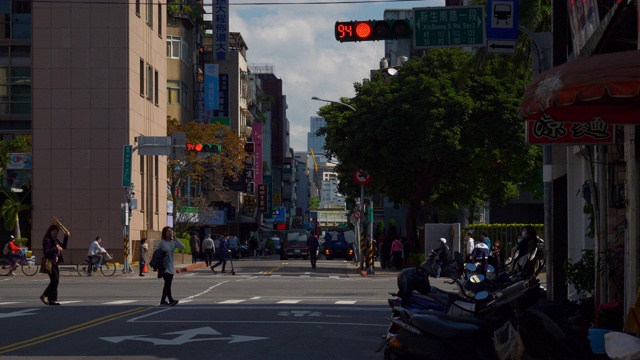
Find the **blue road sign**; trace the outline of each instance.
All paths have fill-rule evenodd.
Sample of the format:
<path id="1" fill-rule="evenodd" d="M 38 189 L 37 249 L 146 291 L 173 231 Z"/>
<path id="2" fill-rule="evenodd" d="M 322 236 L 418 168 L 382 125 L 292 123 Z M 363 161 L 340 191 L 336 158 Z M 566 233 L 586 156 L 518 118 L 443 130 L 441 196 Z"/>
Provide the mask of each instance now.
<path id="1" fill-rule="evenodd" d="M 488 0 L 486 39 L 512 40 L 516 40 L 518 36 L 518 1 L 514 0 Z"/>

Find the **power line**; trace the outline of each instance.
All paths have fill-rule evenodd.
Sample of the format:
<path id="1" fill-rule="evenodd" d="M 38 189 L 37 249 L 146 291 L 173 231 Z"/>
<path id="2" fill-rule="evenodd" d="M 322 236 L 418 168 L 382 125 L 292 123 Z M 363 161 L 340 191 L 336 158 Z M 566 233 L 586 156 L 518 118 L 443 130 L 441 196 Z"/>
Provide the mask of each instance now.
<path id="1" fill-rule="evenodd" d="M 425 1 L 423 0 L 345 0 L 341 1 L 319 1 L 297 2 L 258 2 L 236 3 L 229 3 L 229 6 L 264 6 L 287 5 L 329 5 L 352 4 L 381 3 L 393 3 L 412 2 Z M 85 5 L 89 4 L 98 5 L 111 5 L 115 6 L 120 5 L 131 5 L 135 4 L 142 5 L 146 5 L 150 3 L 146 1 L 134 2 L 124 2 L 120 3 L 107 0 L 90 1 L 90 0 L 85 1 L 45 0 L 13 0 L 16 2 L 25 2 L 51 4 L 61 3 L 74 4 L 81 4 Z M 165 3 L 161 5 L 180 5 L 177 3 Z M 213 4 L 203 4 L 203 6 L 216 6 Z M 157 2 L 151 2 L 151 4 L 157 4 Z M 185 4 L 184 5 L 192 6 L 193 5 Z"/>

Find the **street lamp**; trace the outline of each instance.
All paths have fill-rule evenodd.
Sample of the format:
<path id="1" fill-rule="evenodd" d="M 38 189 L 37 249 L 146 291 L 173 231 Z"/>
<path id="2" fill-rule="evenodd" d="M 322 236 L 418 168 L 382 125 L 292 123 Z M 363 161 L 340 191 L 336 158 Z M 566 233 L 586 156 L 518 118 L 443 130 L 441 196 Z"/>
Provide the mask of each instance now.
<path id="1" fill-rule="evenodd" d="M 315 96 L 310 99 L 314 100 L 321 101 L 325 102 L 338 104 L 347 107 L 351 110 L 355 112 L 356 110 L 355 108 L 350 105 L 340 102 L 331 100 L 327 100 L 319 98 Z"/>

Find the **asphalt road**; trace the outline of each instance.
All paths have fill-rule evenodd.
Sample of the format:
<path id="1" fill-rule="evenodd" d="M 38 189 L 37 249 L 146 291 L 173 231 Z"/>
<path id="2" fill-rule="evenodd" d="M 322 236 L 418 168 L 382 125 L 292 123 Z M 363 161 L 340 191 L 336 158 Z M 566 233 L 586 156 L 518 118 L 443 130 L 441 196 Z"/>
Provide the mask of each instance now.
<path id="1" fill-rule="evenodd" d="M 19 275 L 0 278 L 0 316 L 4 330 L 0 340 L 0 359 L 240 359 L 381 359 L 382 355 L 374 352 L 388 324 L 388 292 L 396 290 L 396 272 L 381 269 L 363 277 L 353 262 L 319 260 L 317 269 L 312 270 L 308 261 L 300 260 L 283 261 L 273 258 L 234 260 L 236 275 L 213 273 L 206 267 L 186 268 L 174 277 L 173 294 L 181 302 L 175 307 L 159 306 L 163 282 L 152 273 L 140 278 L 136 272 L 124 275 L 120 269 L 113 278 L 96 274 L 90 278 L 79 276 L 71 266 L 62 269 L 59 290 L 60 306 L 44 306 L 38 298 L 48 283 L 46 273 L 30 277 Z"/>

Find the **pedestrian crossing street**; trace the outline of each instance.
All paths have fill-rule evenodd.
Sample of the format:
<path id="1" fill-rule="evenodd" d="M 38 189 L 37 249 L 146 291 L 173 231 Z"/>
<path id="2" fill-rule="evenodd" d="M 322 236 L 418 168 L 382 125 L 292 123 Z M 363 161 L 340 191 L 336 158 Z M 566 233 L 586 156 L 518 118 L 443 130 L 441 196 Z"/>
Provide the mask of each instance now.
<path id="1" fill-rule="evenodd" d="M 305 299 L 283 299 L 256 297 L 245 299 L 224 299 L 220 300 L 199 298 L 195 299 L 190 298 L 180 299 L 179 305 L 236 305 L 240 304 L 247 305 L 375 305 L 386 304 L 386 299 L 362 299 L 358 300 L 350 299 L 309 298 Z M 106 305 L 131 305 L 154 306 L 158 305 L 157 301 L 148 299 L 126 299 L 109 301 L 99 300 L 59 300 L 60 305 L 89 305 L 93 306 Z M 28 301 L 8 301 L 0 302 L 0 308 L 12 306 L 33 306 L 35 302 L 39 304 L 40 300 L 30 300 Z"/>

